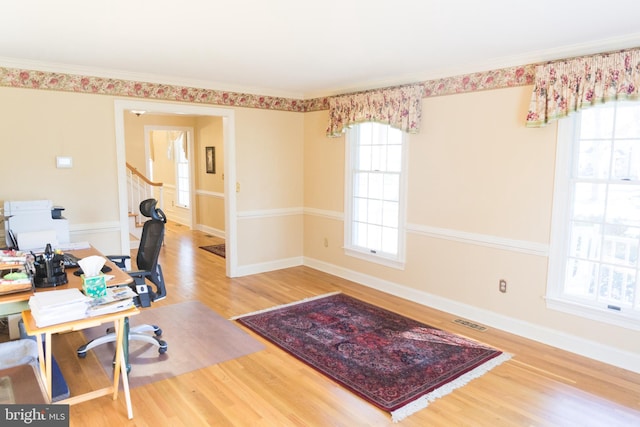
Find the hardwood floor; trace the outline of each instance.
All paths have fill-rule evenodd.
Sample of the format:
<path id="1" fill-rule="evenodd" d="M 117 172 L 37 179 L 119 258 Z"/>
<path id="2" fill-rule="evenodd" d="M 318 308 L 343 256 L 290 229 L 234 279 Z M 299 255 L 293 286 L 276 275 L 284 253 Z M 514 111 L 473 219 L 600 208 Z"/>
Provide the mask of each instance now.
<path id="1" fill-rule="evenodd" d="M 399 423 L 408 426 L 622 426 L 640 425 L 640 375 L 578 356 L 494 329 L 481 332 L 453 323 L 453 316 L 305 267 L 299 267 L 235 279 L 226 279 L 224 259 L 205 252 L 197 246 L 221 243 L 220 239 L 170 223 L 161 257 L 169 295 L 156 306 L 199 300 L 225 318 L 333 291 L 339 291 L 437 327 L 482 341 L 514 355 L 512 359 Z M 265 341 L 266 349 L 254 354 L 133 389 L 131 394 L 135 419 L 127 420 L 123 396 L 116 401 L 106 397 L 72 406 L 70 412 L 70 426 L 350 426 L 379 426 L 392 425 L 389 415 L 364 401 L 269 343 Z M 73 394 L 108 385 L 108 380 L 91 354 L 81 361 L 75 357 L 75 348 L 83 342 L 82 334 L 75 332 L 56 337 L 53 343 L 54 352 Z M 165 337 L 171 353 L 171 337 Z M 207 325 L 192 325 L 197 329 Z"/>

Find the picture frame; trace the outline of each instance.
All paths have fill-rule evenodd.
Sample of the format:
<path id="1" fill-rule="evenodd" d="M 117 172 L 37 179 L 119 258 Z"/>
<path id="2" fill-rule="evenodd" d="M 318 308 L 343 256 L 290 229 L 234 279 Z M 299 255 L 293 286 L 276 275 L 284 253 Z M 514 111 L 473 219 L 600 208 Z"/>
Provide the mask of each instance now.
<path id="1" fill-rule="evenodd" d="M 205 162 L 206 160 L 206 173 L 213 174 L 215 174 L 215 147 L 211 146 L 207 146 L 209 147 L 205 147 L 206 151 Z"/>

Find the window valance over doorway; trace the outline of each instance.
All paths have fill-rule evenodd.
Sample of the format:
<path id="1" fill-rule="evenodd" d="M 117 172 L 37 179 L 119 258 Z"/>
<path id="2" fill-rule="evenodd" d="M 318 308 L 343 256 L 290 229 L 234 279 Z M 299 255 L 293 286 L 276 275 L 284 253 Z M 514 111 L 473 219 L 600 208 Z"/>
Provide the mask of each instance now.
<path id="1" fill-rule="evenodd" d="M 547 63 L 536 66 L 535 75 L 535 84 L 526 121 L 526 127 L 540 127 L 555 120 L 568 116 L 569 114 L 594 105 L 617 100 L 636 100 L 640 98 L 640 49 L 634 49 L 625 51 L 588 56 Z"/>
<path id="2" fill-rule="evenodd" d="M 418 133 L 422 114 L 422 99 L 424 90 L 421 84 L 410 85 L 342 95 L 330 98 L 329 103 L 329 124 L 327 130 L 327 136 L 338 137 L 342 135 L 346 129 L 355 124 L 370 121 L 384 123 L 409 133 Z"/>

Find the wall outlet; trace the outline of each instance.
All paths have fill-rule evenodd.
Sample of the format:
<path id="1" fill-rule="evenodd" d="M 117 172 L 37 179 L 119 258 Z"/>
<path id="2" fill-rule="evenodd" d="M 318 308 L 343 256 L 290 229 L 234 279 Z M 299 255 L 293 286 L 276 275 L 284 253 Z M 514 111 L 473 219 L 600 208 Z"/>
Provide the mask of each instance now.
<path id="1" fill-rule="evenodd" d="M 506 293 L 507 291 L 507 284 L 506 280 L 501 279 L 499 282 L 499 291 L 503 293 Z"/>

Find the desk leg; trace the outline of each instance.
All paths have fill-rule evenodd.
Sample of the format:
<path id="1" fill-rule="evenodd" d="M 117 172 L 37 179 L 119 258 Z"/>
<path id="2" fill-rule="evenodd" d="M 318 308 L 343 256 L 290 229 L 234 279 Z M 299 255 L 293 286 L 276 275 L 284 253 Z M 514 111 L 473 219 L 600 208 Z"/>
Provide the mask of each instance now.
<path id="1" fill-rule="evenodd" d="M 52 396 L 52 385 L 50 371 L 51 361 L 50 349 L 45 352 L 43 345 L 42 334 L 36 334 L 36 341 L 38 349 L 38 357 L 40 369 L 40 374 L 42 378 L 42 381 L 45 386 L 47 393 L 48 401 L 51 402 Z M 50 347 L 50 334 L 47 335 L 45 339 L 48 346 Z"/>
<path id="2" fill-rule="evenodd" d="M 45 369 L 46 375 L 46 380 L 48 397 L 48 401 L 52 403 L 52 352 L 51 347 L 52 349 L 52 333 L 45 333 L 45 351 L 46 365 Z"/>
<path id="3" fill-rule="evenodd" d="M 118 390 L 119 374 L 122 375 L 123 386 L 127 408 L 128 418 L 131 419 L 133 418 L 130 396 L 128 378 L 126 366 L 125 353 L 124 348 L 125 344 L 128 340 L 125 332 L 127 329 L 125 326 L 127 323 L 126 319 L 119 319 L 118 321 L 114 321 L 114 325 L 116 332 L 116 362 L 114 368 L 114 389 L 113 400 L 117 399 Z"/>
<path id="4" fill-rule="evenodd" d="M 130 324 L 129 319 L 127 316 L 124 320 L 124 325 L 123 334 L 124 332 L 123 341 L 123 353 L 125 362 L 123 366 L 127 373 L 130 373 L 131 367 L 129 363 L 129 342 Z"/>

